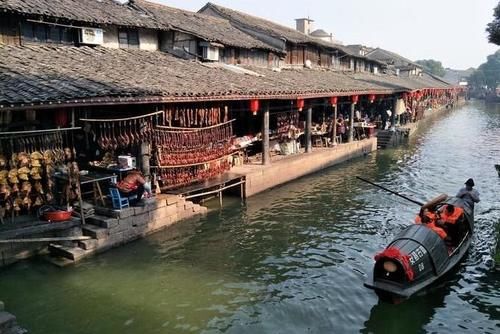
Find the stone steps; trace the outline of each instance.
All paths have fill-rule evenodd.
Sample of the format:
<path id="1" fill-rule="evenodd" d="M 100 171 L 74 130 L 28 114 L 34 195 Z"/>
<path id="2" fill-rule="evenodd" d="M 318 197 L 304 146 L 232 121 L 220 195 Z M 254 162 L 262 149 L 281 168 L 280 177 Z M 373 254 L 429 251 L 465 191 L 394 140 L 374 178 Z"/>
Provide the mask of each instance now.
<path id="1" fill-rule="evenodd" d="M 52 256 L 65 258 L 76 262 L 80 260 L 87 255 L 87 251 L 79 247 L 69 247 L 57 244 L 49 244 L 49 248 L 48 246 L 49 251 Z"/>
<path id="2" fill-rule="evenodd" d="M 119 211 L 103 208 L 96 210 L 96 214 L 86 220 L 86 224 L 81 229 L 83 234 L 92 238 L 88 240 L 83 240 L 70 246 L 52 243 L 48 248 L 52 257 L 51 261 L 60 267 L 75 262 L 89 255 L 109 249 L 163 229 L 173 224 L 183 220 L 201 216 L 207 214 L 208 209 L 178 196 L 160 194 L 152 201 L 146 202 L 145 206 L 132 207 Z"/>
<path id="3" fill-rule="evenodd" d="M 108 228 L 101 227 L 94 225 L 89 224 L 82 226 L 83 235 L 84 234 L 85 236 L 89 236 L 94 239 L 103 239 L 107 238 L 109 234 L 108 232 Z"/>

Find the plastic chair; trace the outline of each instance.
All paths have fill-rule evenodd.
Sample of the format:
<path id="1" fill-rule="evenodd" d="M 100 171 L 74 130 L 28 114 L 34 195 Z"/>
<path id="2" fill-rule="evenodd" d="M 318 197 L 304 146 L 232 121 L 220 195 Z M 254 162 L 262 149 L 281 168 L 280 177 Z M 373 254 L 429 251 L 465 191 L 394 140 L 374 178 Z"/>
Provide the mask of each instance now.
<path id="1" fill-rule="evenodd" d="M 118 189 L 116 188 L 110 188 L 109 187 L 112 204 L 114 209 L 120 209 L 127 208 L 130 206 L 128 197 L 122 198 Z"/>

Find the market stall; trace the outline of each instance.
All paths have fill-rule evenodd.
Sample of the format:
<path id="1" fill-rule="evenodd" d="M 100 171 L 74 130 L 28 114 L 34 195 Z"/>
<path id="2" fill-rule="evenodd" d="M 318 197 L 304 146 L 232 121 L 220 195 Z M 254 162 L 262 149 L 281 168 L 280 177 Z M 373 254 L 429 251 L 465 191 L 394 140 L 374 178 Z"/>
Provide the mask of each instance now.
<path id="1" fill-rule="evenodd" d="M 137 167 L 137 161 L 141 161 L 142 158 L 140 150 L 141 145 L 145 143 L 151 143 L 153 139 L 154 130 L 157 125 L 163 124 L 163 110 L 137 116 L 116 118 L 82 118 L 80 121 L 91 125 L 94 140 L 101 151 L 101 160 L 89 161 L 89 166 L 94 169 L 101 172 L 106 172 L 120 176 L 130 170 Z"/>
<path id="2" fill-rule="evenodd" d="M 166 126 L 159 125 L 155 127 L 153 135 L 153 164 L 151 168 L 155 170 L 162 190 L 168 190 L 183 187 L 215 177 L 229 170 L 232 164 L 232 156 L 233 120 L 229 120 L 228 107 L 219 105 L 205 108 L 190 108 L 179 106 L 172 107 L 165 111 Z"/>
<path id="3" fill-rule="evenodd" d="M 79 198 L 79 189 L 71 182 L 65 185 L 64 189 L 55 187 L 55 176 L 59 173 L 65 173 L 71 175 L 70 171 L 79 169 L 75 161 L 76 153 L 71 132 L 80 128 L 71 127 L 41 130 L 0 132 L 0 218 L 10 217 L 11 221 L 20 216 L 38 216 L 38 211 L 42 206 L 51 205 L 65 205 L 69 207 L 73 201 Z"/>

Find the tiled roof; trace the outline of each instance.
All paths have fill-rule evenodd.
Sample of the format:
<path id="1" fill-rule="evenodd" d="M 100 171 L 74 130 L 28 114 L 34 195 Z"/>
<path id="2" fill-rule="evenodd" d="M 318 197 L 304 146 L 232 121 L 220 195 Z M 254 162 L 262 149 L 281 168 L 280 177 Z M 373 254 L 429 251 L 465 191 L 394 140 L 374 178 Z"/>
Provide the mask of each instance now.
<path id="1" fill-rule="evenodd" d="M 263 49 L 281 52 L 271 46 L 244 33 L 234 27 L 226 20 L 207 15 L 174 8 L 141 0 L 134 0 L 127 4 L 122 5 L 112 0 L 0 0 L 0 11 L 22 14 L 34 18 L 43 18 L 55 21 L 65 20 L 66 21 L 83 22 L 98 25 L 114 25 L 164 30 L 171 29 L 188 33 L 210 42 L 216 42 L 225 45 L 251 49 Z"/>
<path id="2" fill-rule="evenodd" d="M 247 99 L 255 97 L 272 99 L 276 98 L 321 97 L 336 95 L 379 93 L 389 93 L 413 89 L 419 85 L 423 88 L 432 87 L 426 83 L 417 83 L 411 86 L 402 78 L 397 79 L 388 76 L 364 74 L 357 75 L 325 70 L 285 70 L 278 72 L 267 69 L 253 69 L 263 76 L 251 76 L 226 69 L 226 65 L 216 64 L 209 65 L 193 61 L 183 60 L 163 52 L 147 52 L 139 50 L 80 47 L 44 46 L 31 45 L 22 47 L 14 46 L 0 46 L 0 109 L 25 105 L 70 104 L 104 104 L 104 102 L 127 103 L 138 101 L 162 102 L 209 100 L 222 100 Z"/>
<path id="3" fill-rule="evenodd" d="M 175 30 L 182 31 L 199 37 L 207 41 L 220 43 L 225 45 L 253 49 L 263 49 L 277 51 L 278 50 L 265 43 L 246 34 L 232 26 L 227 20 L 199 13 L 183 10 L 141 0 L 134 0 L 136 7 L 143 9 L 161 25 L 170 26 Z"/>
<path id="4" fill-rule="evenodd" d="M 199 11 L 202 12 L 206 8 L 212 9 L 221 16 L 233 22 L 235 22 L 265 33 L 276 38 L 284 38 L 289 41 L 296 44 L 305 43 L 311 43 L 312 39 L 306 35 L 296 30 L 273 22 L 262 18 L 250 15 L 245 13 L 221 6 L 209 2 Z"/>
<path id="5" fill-rule="evenodd" d="M 410 60 L 400 55 L 390 51 L 383 49 L 379 48 L 375 48 L 365 55 L 367 58 L 377 60 L 385 63 L 388 65 L 392 65 L 399 68 L 409 66 L 422 68 L 422 66 L 417 64 Z"/>
<path id="6" fill-rule="evenodd" d="M 433 77 L 425 73 L 421 76 L 413 76 L 409 77 L 392 75 L 374 75 L 363 73 L 354 73 L 348 76 L 358 81 L 362 81 L 381 86 L 386 86 L 384 85 L 400 87 L 404 90 L 410 91 L 428 88 L 440 88 L 444 89 L 448 88 L 452 88 L 452 86 L 443 81 Z"/>
<path id="7" fill-rule="evenodd" d="M 0 11 L 27 15 L 33 17 L 51 18 L 52 19 L 92 23 L 93 24 L 109 24 L 132 27 L 155 28 L 165 28 L 169 25 L 159 27 L 158 23 L 137 7 L 132 2 L 127 5 L 122 5 L 115 1 L 111 0 L 0 0 Z"/>
<path id="8" fill-rule="evenodd" d="M 359 58 L 365 58 L 357 53 L 353 52 L 344 46 L 315 38 L 302 33 L 294 29 L 262 18 L 221 6 L 208 2 L 199 12 L 203 13 L 206 9 L 208 14 L 211 10 L 218 14 L 219 16 L 228 20 L 237 26 L 244 27 L 247 29 L 255 30 L 278 39 L 284 39 L 294 44 L 306 44 L 315 45 L 323 48 L 339 50 L 348 55 Z M 372 58 L 372 61 L 379 62 L 378 60 Z"/>

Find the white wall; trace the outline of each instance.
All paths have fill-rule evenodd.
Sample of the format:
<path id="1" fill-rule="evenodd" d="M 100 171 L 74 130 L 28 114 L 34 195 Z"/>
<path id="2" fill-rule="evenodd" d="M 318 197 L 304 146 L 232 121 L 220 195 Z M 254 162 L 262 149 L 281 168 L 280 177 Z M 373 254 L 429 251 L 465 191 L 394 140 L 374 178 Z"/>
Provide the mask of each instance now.
<path id="1" fill-rule="evenodd" d="M 139 37 L 140 49 L 142 50 L 155 51 L 159 49 L 159 45 L 158 32 L 154 30 L 148 29 L 139 29 Z"/>
<path id="2" fill-rule="evenodd" d="M 103 45 L 104 47 L 113 48 L 119 48 L 118 33 L 118 29 L 116 28 L 118 27 L 108 26 L 104 28 L 103 27 L 104 33 L 103 37 L 104 41 Z"/>

